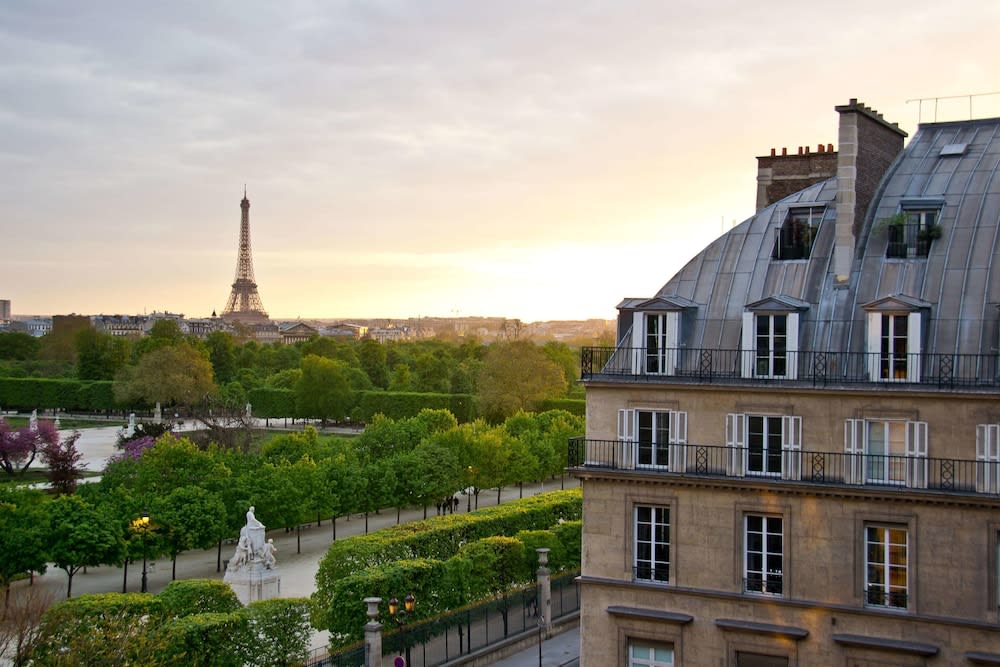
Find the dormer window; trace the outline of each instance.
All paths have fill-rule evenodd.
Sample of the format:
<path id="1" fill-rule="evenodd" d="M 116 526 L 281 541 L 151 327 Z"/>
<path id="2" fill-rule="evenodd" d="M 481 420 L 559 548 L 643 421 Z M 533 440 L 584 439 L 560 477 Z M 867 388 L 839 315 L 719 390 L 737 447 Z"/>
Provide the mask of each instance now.
<path id="1" fill-rule="evenodd" d="M 741 357 L 742 376 L 746 378 L 764 378 L 797 379 L 797 368 L 799 318 L 800 312 L 808 308 L 808 303 L 785 296 L 777 296 L 748 305 L 744 314 Z"/>
<path id="2" fill-rule="evenodd" d="M 929 308 L 930 304 L 914 298 L 897 295 L 884 298 L 863 306 L 867 312 L 867 366 L 869 379 L 879 382 L 918 382 L 921 374 L 921 350 L 923 311 Z"/>
<path id="3" fill-rule="evenodd" d="M 819 225 L 823 215 L 824 207 L 798 207 L 790 209 L 784 222 L 777 234 L 772 258 L 776 260 L 793 260 L 808 259 L 815 239 L 818 233 Z"/>
<path id="4" fill-rule="evenodd" d="M 696 306 L 693 302 L 678 296 L 665 296 L 642 301 L 630 300 L 628 307 L 635 310 L 631 313 L 632 322 L 630 335 L 627 339 L 630 351 L 632 372 L 636 375 L 673 375 L 678 364 L 682 315 L 684 310 Z"/>
<path id="5" fill-rule="evenodd" d="M 940 213 L 940 207 L 904 207 L 901 212 L 891 218 L 888 225 L 888 242 L 886 254 L 886 258 L 905 258 L 924 257 L 928 256 L 932 241 L 940 236 L 940 229 L 938 225 L 938 220 Z"/>

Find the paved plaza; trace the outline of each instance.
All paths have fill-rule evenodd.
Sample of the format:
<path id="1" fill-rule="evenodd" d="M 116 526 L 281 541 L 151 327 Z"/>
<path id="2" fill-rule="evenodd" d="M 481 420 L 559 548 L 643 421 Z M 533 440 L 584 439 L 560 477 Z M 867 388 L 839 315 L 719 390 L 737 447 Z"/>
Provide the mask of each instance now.
<path id="1" fill-rule="evenodd" d="M 301 529 L 301 553 L 296 550 L 296 534 L 279 529 L 267 532 L 277 548 L 277 565 L 281 578 L 280 597 L 308 597 L 315 590 L 315 577 L 321 559 L 334 539 L 330 520 L 323 520 L 321 524 L 304 524 Z M 107 592 L 122 592 L 124 584 L 129 592 L 140 591 L 142 561 L 128 565 L 127 578 L 122 567 L 105 566 L 82 570 L 73 577 L 73 595 Z M 108 457 L 116 453 L 115 444 L 120 426 L 84 429 L 77 445 L 91 471 L 101 471 Z M 177 579 L 204 578 L 222 579 L 223 573 L 217 569 L 217 548 L 184 552 L 177 559 Z M 147 564 L 149 592 L 157 593 L 171 581 L 171 562 L 169 558 L 160 558 Z M 51 567 L 44 575 L 36 576 L 33 584 L 51 590 L 56 600 L 66 598 L 67 576 L 63 570 Z M 543 662 L 543 667 L 558 667 L 566 663 L 566 648 L 561 645 L 574 642 L 564 633 L 544 642 L 543 653 L 551 646 L 552 658 Z M 357 514 L 337 519 L 337 537 L 342 538 L 365 533 L 365 517 Z M 544 484 L 525 485 L 523 491 L 525 497 L 541 492 L 575 487 L 579 482 L 574 478 L 549 480 Z M 396 509 L 387 509 L 368 516 L 368 531 L 372 532 L 397 524 Z M 518 667 L 522 665 L 539 665 L 536 648 L 524 653 L 528 662 L 511 662 L 512 657 L 496 664 L 506 667 Z M 496 489 L 480 492 L 478 502 L 480 508 L 497 505 Z M 424 518 L 422 508 L 402 509 L 400 521 L 404 523 Z M 500 497 L 503 502 L 519 499 L 519 488 L 511 487 L 503 490 Z M 314 633 L 312 648 L 318 648 L 327 645 L 326 631 Z M 224 544 L 222 555 L 223 562 L 233 555 L 234 544 Z M 461 496 L 458 511 L 464 513 L 467 507 L 467 497 Z M 28 580 L 14 583 L 14 588 L 28 585 Z M 428 517 L 434 517 L 435 508 L 430 506 Z"/>

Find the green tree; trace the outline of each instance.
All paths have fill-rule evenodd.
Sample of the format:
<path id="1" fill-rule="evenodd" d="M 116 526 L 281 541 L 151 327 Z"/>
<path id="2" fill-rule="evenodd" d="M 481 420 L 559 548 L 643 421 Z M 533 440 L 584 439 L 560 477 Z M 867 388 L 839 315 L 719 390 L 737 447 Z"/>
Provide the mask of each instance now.
<path id="1" fill-rule="evenodd" d="M 0 488 L 0 585 L 4 593 L 4 607 L 8 606 L 9 584 L 16 575 L 30 571 L 45 572 L 47 562 L 45 525 L 47 518 L 47 509 L 45 505 L 45 497 L 42 491 L 11 488 L 5 485 Z"/>
<path id="2" fill-rule="evenodd" d="M 124 405 L 140 402 L 150 405 L 160 403 L 164 405 L 191 406 L 202 403 L 206 397 L 216 392 L 212 378 L 212 368 L 209 362 L 199 351 L 187 344 L 181 344 L 163 347 L 144 355 L 135 366 L 124 369 L 115 380 L 114 391 L 116 400 Z"/>
<path id="3" fill-rule="evenodd" d="M 16 332 L 0 332 L 0 359 L 7 360 L 17 360 L 24 361 L 37 359 L 41 340 L 26 333 Z"/>
<path id="4" fill-rule="evenodd" d="M 75 495 L 64 495 L 55 499 L 49 504 L 48 545 L 50 561 L 68 574 L 67 598 L 71 596 L 73 576 L 83 567 L 120 563 L 124 555 L 124 540 L 120 529 L 115 520 L 104 513 L 100 508 L 92 506 Z"/>
<path id="5" fill-rule="evenodd" d="M 159 497 L 155 500 L 151 513 L 151 521 L 158 529 L 160 539 L 172 561 L 172 579 L 176 579 L 176 559 L 178 554 L 185 550 L 207 548 L 213 545 L 221 538 L 225 525 L 226 508 L 217 496 L 197 486 L 187 486 L 174 489 L 168 495 Z"/>
<path id="6" fill-rule="evenodd" d="M 249 648 L 247 666 L 252 667 L 289 667 L 293 665 L 302 665 L 307 661 L 311 635 L 311 628 L 309 622 L 310 609 L 309 600 L 305 598 L 288 598 L 256 601 L 249 604 L 245 610 L 248 618 L 251 641 Z"/>
<path id="7" fill-rule="evenodd" d="M 112 336 L 108 334 L 97 332 L 92 326 L 79 331 L 76 336 L 77 377 L 82 380 L 112 380 L 115 376 L 127 363 L 131 354 L 131 347 L 129 338 Z"/>
<path id="8" fill-rule="evenodd" d="M 387 363 L 387 352 L 385 346 L 373 339 L 367 338 L 358 342 L 357 353 L 362 369 L 367 375 L 375 387 L 386 389 L 389 385 L 389 371 Z"/>
<path id="9" fill-rule="evenodd" d="M 550 360 L 540 348 L 527 340 L 493 344 L 487 351 L 478 380 L 479 398 L 479 407 L 482 414 L 492 421 L 499 421 L 521 410 L 532 410 L 543 400 L 563 395 L 568 387 L 562 369 Z"/>
<path id="10" fill-rule="evenodd" d="M 296 408 L 302 416 L 321 418 L 324 425 L 329 418 L 342 418 L 349 413 L 352 406 L 353 395 L 349 383 L 345 365 L 341 362 L 309 354 L 302 360 L 302 376 L 296 387 Z"/>
<path id="11" fill-rule="evenodd" d="M 209 360 L 212 366 L 215 382 L 219 384 L 223 384 L 232 380 L 237 370 L 235 344 L 232 337 L 228 332 L 220 331 L 213 331 L 207 337 L 205 343 L 209 353 Z"/>
<path id="12" fill-rule="evenodd" d="M 413 382 L 410 367 L 402 363 L 394 365 L 388 387 L 389 391 L 400 392 L 411 391 Z"/>

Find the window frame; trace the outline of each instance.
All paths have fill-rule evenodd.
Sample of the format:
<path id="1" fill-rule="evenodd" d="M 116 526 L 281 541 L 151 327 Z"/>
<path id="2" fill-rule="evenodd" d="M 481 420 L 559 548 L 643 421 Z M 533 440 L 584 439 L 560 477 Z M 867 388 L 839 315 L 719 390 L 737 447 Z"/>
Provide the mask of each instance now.
<path id="1" fill-rule="evenodd" d="M 903 215 L 905 221 L 901 224 L 889 224 L 887 234 L 887 244 L 885 257 L 891 259 L 902 259 L 925 258 L 929 255 L 930 248 L 935 237 L 933 230 L 938 227 L 941 214 L 941 206 L 925 205 L 903 205 L 898 212 Z"/>
<path id="2" fill-rule="evenodd" d="M 671 504 L 637 502 L 631 504 L 632 550 L 632 581 L 664 585 L 672 584 L 673 554 L 673 526 L 672 522 L 673 510 Z M 666 546 L 666 578 L 656 578 L 657 570 L 657 561 L 657 546 Z M 641 540 L 640 525 L 640 513 L 643 509 L 650 511 L 649 526 L 650 524 L 649 540 Z M 640 559 L 640 541 L 649 543 L 649 558 Z M 645 577 L 639 576 L 642 567 L 648 568 L 649 576 Z M 666 513 L 666 523 L 656 520 L 658 512 L 661 518 Z M 667 537 L 665 542 L 655 539 L 663 534 Z M 640 563 L 641 559 L 649 564 Z M 657 532 L 657 526 L 663 532 Z"/>
<path id="3" fill-rule="evenodd" d="M 618 410 L 617 436 L 621 449 L 621 460 L 626 469 L 641 469 L 662 470 L 672 472 L 684 472 L 686 468 L 687 448 L 687 413 L 663 407 L 637 407 Z M 641 415 L 649 413 L 654 422 L 666 420 L 666 429 L 651 428 L 654 435 L 665 430 L 667 437 L 666 442 L 655 441 L 650 443 L 651 457 L 649 462 L 642 462 L 642 456 L 644 442 L 640 432 Z M 657 455 L 658 452 L 663 452 L 663 463 Z"/>
<path id="4" fill-rule="evenodd" d="M 673 642 L 667 642 L 650 640 L 633 637 L 629 637 L 626 646 L 626 663 L 627 667 L 674 667 L 678 664 L 676 661 L 676 649 Z M 655 651 L 658 648 L 669 648 L 670 654 L 670 658 L 669 662 L 661 661 L 654 658 L 633 658 L 633 648 L 636 644 L 640 644 L 652 649 Z M 639 662 L 633 662 L 633 660 L 639 660 Z"/>
<path id="5" fill-rule="evenodd" d="M 879 383 L 894 383 L 919 382 L 921 377 L 922 335 L 923 318 L 920 310 L 897 306 L 888 308 L 873 308 L 868 310 L 866 319 L 867 329 L 866 354 L 868 377 L 869 381 Z M 905 337 L 897 335 L 895 318 L 906 318 L 906 332 Z M 897 347 L 897 343 L 905 343 L 905 351 L 901 352 Z"/>
<path id="6" fill-rule="evenodd" d="M 751 304 L 743 314 L 741 338 L 740 367 L 741 377 L 749 379 L 764 379 L 793 380 L 797 379 L 799 343 L 800 313 L 798 309 L 777 306 L 771 298 L 757 304 Z M 774 316 L 785 316 L 785 325 L 783 358 L 785 367 L 783 374 L 775 373 L 774 362 L 776 358 L 773 335 L 764 338 L 770 344 L 766 355 L 762 355 L 758 348 L 758 321 L 767 317 L 769 333 L 774 331 Z M 767 360 L 767 373 L 758 372 L 759 358 Z M 763 307 L 756 307 L 764 304 L 768 304 Z"/>
<path id="7" fill-rule="evenodd" d="M 638 310 L 633 313 L 633 319 L 631 339 L 633 373 L 637 375 L 674 375 L 677 366 L 680 329 L 680 311 L 672 310 Z"/>
<path id="8" fill-rule="evenodd" d="M 811 256 L 811 251 L 815 244 L 825 213 L 825 206 L 795 206 L 789 207 L 782 225 L 776 229 L 775 243 L 772 255 L 772 260 L 783 261 L 808 260 Z"/>
<path id="9" fill-rule="evenodd" d="M 880 486 L 900 486 L 910 488 L 926 488 L 929 474 L 928 454 L 929 450 L 929 430 L 927 422 L 893 417 L 870 416 L 863 418 L 845 420 L 845 441 L 844 482 L 848 484 Z M 903 425 L 903 452 L 899 454 L 881 452 L 871 454 L 871 424 L 884 424 L 884 430 L 887 434 L 892 424 Z M 902 479 L 896 479 L 884 474 L 878 478 L 872 477 L 870 471 L 875 468 L 876 458 L 886 472 L 890 466 L 903 466 Z"/>
<path id="10" fill-rule="evenodd" d="M 787 415 L 759 412 L 752 413 L 731 413 L 726 416 L 726 445 L 729 449 L 727 460 L 727 477 L 773 477 L 792 480 L 801 479 L 802 457 L 801 451 L 802 435 L 802 417 L 795 415 Z M 780 462 L 780 469 L 776 471 L 763 469 L 759 471 L 750 469 L 752 455 L 750 437 L 750 419 L 763 418 L 767 424 L 775 423 L 770 420 L 778 420 L 780 431 L 777 438 L 781 448 L 775 453 L 771 453 L 770 448 L 762 449 L 760 456 L 766 457 L 777 457 Z M 765 443 L 772 434 L 768 432 L 764 434 Z"/>
<path id="11" fill-rule="evenodd" d="M 772 597 L 784 597 L 786 588 L 785 575 L 787 558 L 786 553 L 786 521 L 784 515 L 755 511 L 745 511 L 742 517 L 742 592 Z M 751 545 L 751 519 L 761 520 L 761 530 L 757 531 L 761 536 L 761 549 L 752 551 L 761 555 L 761 568 L 751 573 L 750 567 Z M 769 537 L 774 535 L 780 539 L 780 552 L 776 553 L 780 561 L 780 569 L 774 570 L 768 566 L 774 563 L 768 557 L 776 555 L 770 548 L 772 544 Z M 779 522 L 779 531 L 775 533 L 769 530 L 769 524 L 775 521 Z M 751 587 L 751 580 L 758 585 Z"/>
<path id="12" fill-rule="evenodd" d="M 865 521 L 863 525 L 862 550 L 863 603 L 865 607 L 907 612 L 911 608 L 912 600 L 911 591 L 913 578 L 910 573 L 913 568 L 911 558 L 914 551 L 911 537 L 913 533 L 909 525 L 882 521 Z M 893 600 L 899 601 L 899 584 L 891 583 L 893 567 L 895 572 L 903 571 L 905 579 L 902 594 L 903 604 L 892 604 Z M 883 555 L 879 562 L 871 562 L 870 557 L 872 544 L 883 544 Z M 905 563 L 893 562 L 892 552 L 894 547 L 904 547 Z M 882 603 L 872 601 L 872 586 L 882 587 Z M 872 581 L 872 566 L 884 568 L 881 582 Z M 893 531 L 902 532 L 905 537 L 905 543 L 891 542 Z M 870 531 L 881 531 L 884 541 L 870 542 Z"/>

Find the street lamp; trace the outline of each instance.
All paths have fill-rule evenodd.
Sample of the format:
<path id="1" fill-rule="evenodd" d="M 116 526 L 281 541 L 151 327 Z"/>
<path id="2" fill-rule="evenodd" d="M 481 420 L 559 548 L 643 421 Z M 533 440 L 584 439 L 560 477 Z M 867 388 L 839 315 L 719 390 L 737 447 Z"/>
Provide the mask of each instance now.
<path id="1" fill-rule="evenodd" d="M 137 521 L 138 526 L 141 531 L 141 535 L 143 555 L 143 563 L 141 579 L 141 592 L 146 594 L 147 590 L 147 541 L 146 537 L 149 529 L 150 519 L 149 511 L 145 511 Z"/>
<path id="2" fill-rule="evenodd" d="M 405 628 L 406 620 L 406 616 L 413 613 L 415 605 L 416 599 L 412 592 L 406 595 L 403 602 L 403 609 L 400 609 L 400 605 L 399 601 L 396 597 L 392 597 L 388 603 L 389 614 L 400 629 L 404 643 L 405 661 L 405 667 L 410 667 L 411 663 L 410 645 L 408 639 Z"/>

